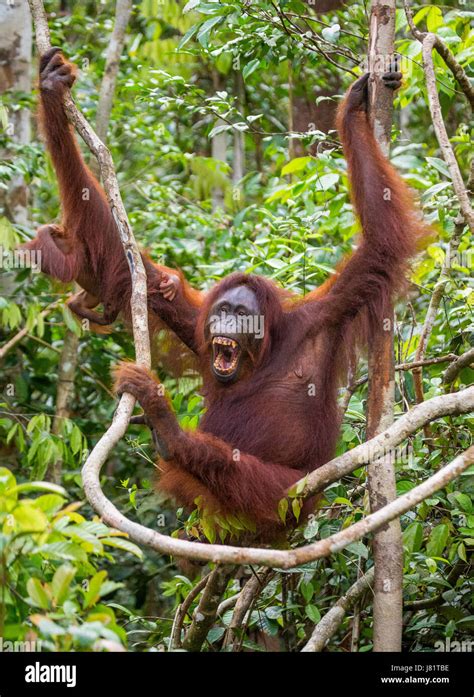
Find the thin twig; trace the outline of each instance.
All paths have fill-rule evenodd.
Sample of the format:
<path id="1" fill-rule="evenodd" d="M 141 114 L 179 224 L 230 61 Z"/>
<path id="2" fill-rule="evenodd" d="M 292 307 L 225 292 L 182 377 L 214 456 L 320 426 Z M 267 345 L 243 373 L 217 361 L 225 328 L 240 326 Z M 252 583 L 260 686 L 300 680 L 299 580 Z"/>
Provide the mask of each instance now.
<path id="1" fill-rule="evenodd" d="M 317 624 L 310 638 L 302 650 L 302 652 L 321 652 L 329 641 L 337 631 L 345 616 L 348 611 L 361 601 L 362 597 L 368 589 L 373 586 L 374 578 L 374 569 L 373 567 L 352 585 L 349 590 L 345 593 Z"/>
<path id="2" fill-rule="evenodd" d="M 205 587 L 210 577 L 211 572 L 209 572 L 193 587 L 182 603 L 178 605 L 175 616 L 170 636 L 170 651 L 171 651 L 181 648 L 181 634 L 185 618 L 188 613 L 190 607 L 196 598 Z"/>

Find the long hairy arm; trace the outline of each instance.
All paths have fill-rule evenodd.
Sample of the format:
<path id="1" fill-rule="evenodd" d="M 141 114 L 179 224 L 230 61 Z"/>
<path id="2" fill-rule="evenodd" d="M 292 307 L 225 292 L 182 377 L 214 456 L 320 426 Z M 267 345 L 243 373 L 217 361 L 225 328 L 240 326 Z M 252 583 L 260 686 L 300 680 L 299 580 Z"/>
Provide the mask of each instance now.
<path id="1" fill-rule="evenodd" d="M 358 248 L 341 266 L 324 289 L 318 289 L 306 297 L 303 307 L 310 316 L 311 303 L 316 313 L 318 326 L 324 325 L 342 328 L 364 311 L 370 330 L 380 329 L 380 323 L 386 315 L 390 300 L 404 285 L 406 272 L 409 261 L 416 253 L 422 240 L 428 233 L 428 228 L 422 221 L 407 186 L 381 151 L 374 137 L 367 111 L 369 74 L 354 82 L 338 111 L 337 124 L 348 166 L 352 203 L 361 225 L 363 236 Z"/>

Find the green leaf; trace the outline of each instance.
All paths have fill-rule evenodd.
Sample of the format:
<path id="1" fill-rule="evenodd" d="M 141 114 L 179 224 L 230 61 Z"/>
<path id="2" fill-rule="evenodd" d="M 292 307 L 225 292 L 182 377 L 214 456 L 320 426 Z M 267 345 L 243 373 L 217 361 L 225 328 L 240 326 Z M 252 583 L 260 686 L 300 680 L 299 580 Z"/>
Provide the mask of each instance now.
<path id="1" fill-rule="evenodd" d="M 473 504 L 470 497 L 466 494 L 462 493 L 456 493 L 454 497 L 459 505 L 460 508 L 467 513 L 471 513 L 473 510 Z"/>
<path id="2" fill-rule="evenodd" d="M 107 537 L 100 540 L 102 544 L 120 549 L 128 552 L 140 559 L 143 559 L 143 553 L 141 549 L 136 545 L 129 540 L 118 537 Z"/>
<path id="3" fill-rule="evenodd" d="M 436 6 L 431 6 L 427 15 L 426 22 L 428 31 L 435 33 L 438 28 L 443 25 L 443 18 L 442 13 L 440 8 Z"/>
<path id="4" fill-rule="evenodd" d="M 189 0 L 186 4 L 182 10 L 183 14 L 186 14 L 194 9 L 200 4 L 200 0 Z"/>
<path id="5" fill-rule="evenodd" d="M 100 571 L 93 576 L 90 580 L 88 589 L 85 594 L 83 604 L 84 609 L 90 608 L 92 606 L 99 600 L 101 587 L 107 575 L 107 571 Z"/>
<path id="6" fill-rule="evenodd" d="M 35 499 L 35 506 L 50 515 L 56 513 L 66 502 L 65 498 L 56 494 L 46 494 Z"/>
<path id="7" fill-rule="evenodd" d="M 242 71 L 242 76 L 245 81 L 258 67 L 259 67 L 261 62 L 260 59 L 253 59 L 246 64 Z"/>
<path id="8" fill-rule="evenodd" d="M 301 510 L 301 505 L 299 499 L 295 498 L 292 501 L 292 508 L 293 514 L 297 522 L 299 518 Z"/>
<path id="9" fill-rule="evenodd" d="M 205 536 L 212 545 L 216 539 L 216 530 L 215 526 L 213 522 L 210 518 L 206 517 L 201 517 L 201 525 L 203 532 Z"/>
<path id="10" fill-rule="evenodd" d="M 288 500 L 287 498 L 284 498 L 279 501 L 278 506 L 278 513 L 280 518 L 283 523 L 285 523 L 289 505 Z"/>
<path id="11" fill-rule="evenodd" d="M 46 516 L 42 510 L 36 508 L 32 505 L 24 503 L 21 503 L 14 509 L 13 514 L 16 523 L 21 531 L 36 532 L 41 532 L 45 530 L 48 524 L 48 521 Z"/>
<path id="12" fill-rule="evenodd" d="M 77 336 L 81 337 L 81 330 L 80 325 L 68 307 L 64 306 L 62 310 L 63 317 L 65 324 L 70 331 Z"/>
<path id="13" fill-rule="evenodd" d="M 184 47 L 191 39 L 196 33 L 198 29 L 199 25 L 194 25 L 185 33 L 178 46 L 178 50 Z"/>
<path id="14" fill-rule="evenodd" d="M 53 598 L 57 606 L 62 605 L 67 596 L 70 585 L 76 573 L 76 569 L 71 565 L 66 563 L 59 567 L 56 571 L 53 577 L 51 587 L 52 585 Z"/>
<path id="15" fill-rule="evenodd" d="M 302 170 L 306 167 L 308 163 L 312 161 L 313 157 L 306 156 L 304 157 L 299 157 L 293 159 L 285 165 L 283 167 L 281 171 L 281 175 L 283 176 L 297 172 Z"/>
<path id="16" fill-rule="evenodd" d="M 430 157 L 426 156 L 426 162 L 432 166 L 438 171 L 449 179 L 451 179 L 450 172 L 446 164 L 442 159 L 435 157 Z"/>
<path id="17" fill-rule="evenodd" d="M 35 605 L 43 609 L 49 609 L 49 598 L 47 593 L 45 589 L 38 578 L 30 578 L 27 582 L 26 588 L 29 596 Z"/>
<path id="18" fill-rule="evenodd" d="M 403 546 L 407 548 L 410 553 L 420 550 L 423 540 L 423 530 L 422 525 L 418 522 L 414 522 L 405 529 L 403 533 Z"/>
<path id="19" fill-rule="evenodd" d="M 439 524 L 431 532 L 426 548 L 427 555 L 430 557 L 440 557 L 446 545 L 449 534 L 449 530 L 447 524 Z"/>
<path id="20" fill-rule="evenodd" d="M 6 494 L 10 496 L 14 492 L 16 491 L 16 480 L 14 476 L 11 471 L 4 467 L 0 467 L 0 495 Z"/>
<path id="21" fill-rule="evenodd" d="M 309 603 L 314 593 L 314 588 L 311 582 L 302 582 L 300 585 L 300 590 L 306 603 Z"/>
<path id="22" fill-rule="evenodd" d="M 314 623 L 317 624 L 321 619 L 321 614 L 319 610 L 316 606 L 310 604 L 305 607 L 305 613 L 308 618 Z"/>
<path id="23" fill-rule="evenodd" d="M 366 545 L 362 541 L 358 541 L 349 544 L 346 549 L 350 552 L 365 559 L 368 559 L 369 551 Z"/>
<path id="24" fill-rule="evenodd" d="M 80 429 L 75 425 L 74 425 L 71 433 L 69 445 L 73 454 L 76 454 L 81 451 L 82 445 L 82 435 Z"/>
<path id="25" fill-rule="evenodd" d="M 207 48 L 208 45 L 209 35 L 213 28 L 222 21 L 222 17 L 219 15 L 210 18 L 203 23 L 200 28 L 198 32 L 196 37 L 199 42 L 203 47 Z"/>
<path id="26" fill-rule="evenodd" d="M 58 485 L 52 483 L 40 481 L 31 481 L 19 485 L 15 487 L 14 491 L 19 492 L 17 493 L 31 491 L 37 492 L 42 491 L 47 492 L 58 495 L 64 497 L 68 497 L 66 490 L 62 487 Z"/>
<path id="27" fill-rule="evenodd" d="M 316 181 L 316 189 L 319 190 L 326 191 L 334 187 L 339 180 L 339 174 L 332 173 L 328 173 L 319 177 Z"/>

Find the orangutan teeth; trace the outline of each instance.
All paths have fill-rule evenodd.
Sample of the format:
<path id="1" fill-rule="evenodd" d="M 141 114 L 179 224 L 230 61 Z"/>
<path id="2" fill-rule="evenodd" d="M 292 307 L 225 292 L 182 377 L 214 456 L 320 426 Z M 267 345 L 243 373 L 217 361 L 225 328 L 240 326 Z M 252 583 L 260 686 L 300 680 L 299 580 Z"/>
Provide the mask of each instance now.
<path id="1" fill-rule="evenodd" d="M 234 372 L 238 365 L 238 361 L 241 353 L 241 349 L 237 341 L 228 337 L 218 336 L 213 338 L 212 343 L 214 354 L 213 367 L 216 372 L 222 375 L 228 375 Z"/>
<path id="2" fill-rule="evenodd" d="M 224 337 L 215 337 L 213 340 L 214 345 L 229 346 L 230 346 L 235 349 L 239 346 L 238 345 L 236 341 L 232 339 Z"/>

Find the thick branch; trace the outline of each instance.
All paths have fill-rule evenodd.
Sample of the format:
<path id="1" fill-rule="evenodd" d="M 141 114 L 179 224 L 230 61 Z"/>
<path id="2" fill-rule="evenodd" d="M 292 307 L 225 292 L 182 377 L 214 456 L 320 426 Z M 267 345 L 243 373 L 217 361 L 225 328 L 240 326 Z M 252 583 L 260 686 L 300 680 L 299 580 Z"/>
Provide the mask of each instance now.
<path id="1" fill-rule="evenodd" d="M 303 648 L 301 652 L 321 652 L 331 638 L 337 631 L 347 612 L 354 607 L 356 603 L 360 600 L 367 590 L 373 586 L 374 578 L 374 569 L 373 567 L 358 580 L 354 584 L 336 603 L 318 623 L 315 628 L 310 639 Z"/>
<path id="2" fill-rule="evenodd" d="M 216 618 L 219 604 L 227 586 L 228 581 L 234 570 L 226 566 L 217 566 L 210 575 L 199 603 L 193 614 L 193 619 L 183 642 L 183 648 L 189 651 L 195 652 L 200 650 Z"/>
<path id="3" fill-rule="evenodd" d="M 254 602 L 274 573 L 271 569 L 265 569 L 262 573 L 252 575 L 247 582 L 239 594 L 236 602 L 235 609 L 224 640 L 224 646 L 233 646 L 233 650 L 237 649 L 234 641 L 236 634 L 243 624 L 247 614 Z"/>
<path id="4" fill-rule="evenodd" d="M 171 651 L 181 648 L 181 634 L 184 621 L 190 607 L 195 599 L 206 586 L 211 574 L 211 572 L 202 578 L 191 590 L 184 600 L 177 608 L 171 632 L 170 641 L 170 651 Z"/>
<path id="5" fill-rule="evenodd" d="M 435 36 L 433 48 L 434 47 L 443 59 L 462 89 L 470 104 L 472 109 L 474 109 L 474 89 L 469 78 L 463 68 L 456 60 L 454 56 L 448 47 L 439 36 Z M 412 35 L 422 43 L 428 34 L 419 30 L 414 23 L 412 11 L 407 0 L 404 0 L 404 6 L 407 19 Z"/>
<path id="6" fill-rule="evenodd" d="M 335 553 L 399 516 L 445 486 L 474 462 L 474 446 L 426 481 L 386 506 L 350 527 L 330 537 L 300 548 L 287 551 L 255 548 L 234 547 L 227 545 L 214 545 L 175 539 L 131 521 L 121 514 L 101 492 L 101 500 L 95 502 L 105 522 L 129 534 L 131 539 L 142 545 L 146 545 L 162 553 L 185 557 L 191 559 L 237 564 L 258 564 L 280 568 L 291 568 Z M 109 450 L 100 440 L 97 447 L 101 453 L 105 451 L 104 460 Z M 474 388 L 471 388 L 470 409 L 474 408 Z M 116 423 L 114 435 L 116 437 L 121 425 Z M 443 396 L 443 399 L 455 397 L 455 393 Z M 423 409 L 432 399 L 415 409 Z M 368 448 L 370 441 L 358 447 Z M 353 462 L 353 468 L 362 464 Z M 468 411 L 465 404 L 463 410 Z M 120 421 L 119 413 L 116 418 Z"/>
<path id="7" fill-rule="evenodd" d="M 64 419 L 69 419 L 71 412 L 70 406 L 74 392 L 74 380 L 77 367 L 78 359 L 79 338 L 77 334 L 66 328 L 66 330 L 58 367 L 58 377 L 56 395 L 56 406 L 52 429 L 52 433 L 56 435 L 61 433 Z M 62 480 L 62 468 L 63 462 L 62 458 L 59 458 L 49 466 L 47 474 L 47 479 L 59 485 Z"/>
<path id="8" fill-rule="evenodd" d="M 461 215 L 458 221 L 455 226 L 454 232 L 449 243 L 439 277 L 432 294 L 426 315 L 415 356 L 415 361 L 420 362 L 420 367 L 413 371 L 415 394 L 417 402 L 420 403 L 424 400 L 423 381 L 422 364 L 428 344 L 436 319 L 439 308 L 447 286 L 449 282 L 451 273 L 452 259 L 459 246 L 464 226 Z M 425 427 L 424 432 L 427 439 L 431 439 L 431 432 L 429 427 Z"/>
<path id="9" fill-rule="evenodd" d="M 150 345 L 148 332 L 146 275 L 141 256 L 122 201 L 111 155 L 109 151 L 97 136 L 87 121 L 77 108 L 69 93 L 64 98 L 64 105 L 68 118 L 98 161 L 104 188 L 124 249 L 132 277 L 132 289 L 131 304 L 133 331 L 137 363 L 150 367 Z M 45 11 L 41 0 L 29 0 L 35 28 L 38 53 L 41 55 L 51 48 L 50 38 Z M 123 395 L 122 402 L 128 406 L 127 411 L 132 411 L 134 401 L 130 396 Z M 90 483 L 88 474 L 89 468 L 87 462 L 83 474 L 86 493 Z M 125 411 L 121 413 L 121 418 L 125 417 Z M 90 457 L 94 458 L 94 450 Z"/>
<path id="10" fill-rule="evenodd" d="M 20 330 L 8 341 L 0 348 L 0 361 L 4 358 L 8 352 L 26 336 L 28 335 L 31 330 L 31 327 L 25 326 Z M 44 319 L 50 312 L 57 308 L 59 302 L 55 301 L 38 314 L 38 318 L 35 322 L 35 325 L 39 319 Z"/>
<path id="11" fill-rule="evenodd" d="M 437 40 L 436 34 L 428 33 L 424 38 L 422 44 L 422 52 L 429 104 L 433 125 L 443 158 L 449 169 L 454 190 L 459 201 L 461 212 L 471 232 L 474 233 L 474 211 L 470 204 L 468 194 L 444 124 L 436 84 L 436 79 L 433 62 L 432 52 Z"/>
<path id="12" fill-rule="evenodd" d="M 444 372 L 442 377 L 443 383 L 448 385 L 453 383 L 457 377 L 461 370 L 469 366 L 474 366 L 474 347 L 467 351 L 454 361 Z"/>
<path id="13" fill-rule="evenodd" d="M 64 106 L 69 119 L 97 159 L 106 195 L 119 233 L 130 270 L 132 283 L 131 306 L 133 333 L 137 363 L 149 367 L 151 363 L 147 308 L 147 279 L 141 256 L 122 201 L 111 155 L 83 116 L 78 110 L 68 92 L 64 100 Z M 135 402 L 134 398 L 128 394 L 123 394 L 111 426 L 91 453 L 84 466 L 82 475 L 85 494 L 92 505 L 102 494 L 96 468 L 97 464 L 102 465 L 111 449 L 125 433 Z M 51 48 L 50 38 L 45 11 L 41 0 L 28 0 L 34 22 L 38 52 L 41 55 Z"/>
<path id="14" fill-rule="evenodd" d="M 395 520 L 375 533 L 372 548 L 375 571 L 373 617 L 373 645 L 375 651 L 401 651 L 402 613 L 403 551 L 400 521 Z M 390 150 L 393 107 L 393 93 L 384 86 L 381 77 L 374 70 L 374 63 L 387 56 L 394 55 L 396 0 L 371 0 L 369 43 L 369 70 L 376 73 L 373 78 L 370 108 L 370 113 L 375 137 L 382 151 L 387 157 Z M 370 346 L 368 365 L 369 379 L 367 405 L 367 426 L 366 435 L 368 439 L 387 428 L 394 420 L 395 385 L 394 356 L 394 309 L 392 305 L 386 309 L 386 317 L 389 322 L 389 330 L 382 322 L 377 335 Z M 370 509 L 373 513 L 387 503 L 396 499 L 396 484 L 393 458 L 387 455 L 368 465 L 367 478 Z"/>
<path id="15" fill-rule="evenodd" d="M 316 493 L 335 481 L 340 479 L 362 465 L 381 457 L 385 453 L 390 452 L 407 437 L 421 428 L 426 424 L 440 417 L 444 416 L 468 413 L 474 409 L 474 386 L 459 392 L 435 397 L 413 408 L 401 417 L 385 431 L 364 443 L 334 459 L 308 475 L 303 493 L 303 497 Z M 447 396 L 455 398 L 451 401 L 446 401 Z"/>
<path id="16" fill-rule="evenodd" d="M 107 137 L 107 133 L 115 89 L 115 85 L 125 38 L 125 34 L 131 13 L 132 9 L 132 0 L 117 0 L 116 5 L 114 27 L 109 42 L 107 50 L 105 68 L 100 90 L 96 119 L 96 130 L 98 138 L 105 142 Z"/>

